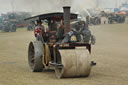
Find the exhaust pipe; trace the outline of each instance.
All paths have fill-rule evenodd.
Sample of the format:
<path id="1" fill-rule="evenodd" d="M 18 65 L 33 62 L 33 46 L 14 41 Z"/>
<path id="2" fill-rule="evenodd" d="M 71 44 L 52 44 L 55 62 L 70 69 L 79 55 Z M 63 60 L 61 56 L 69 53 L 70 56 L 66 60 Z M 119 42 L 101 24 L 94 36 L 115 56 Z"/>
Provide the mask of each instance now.
<path id="1" fill-rule="evenodd" d="M 65 6 L 64 8 L 63 6 L 64 16 L 63 14 L 64 18 L 64 34 L 65 34 L 70 31 L 70 6 Z"/>

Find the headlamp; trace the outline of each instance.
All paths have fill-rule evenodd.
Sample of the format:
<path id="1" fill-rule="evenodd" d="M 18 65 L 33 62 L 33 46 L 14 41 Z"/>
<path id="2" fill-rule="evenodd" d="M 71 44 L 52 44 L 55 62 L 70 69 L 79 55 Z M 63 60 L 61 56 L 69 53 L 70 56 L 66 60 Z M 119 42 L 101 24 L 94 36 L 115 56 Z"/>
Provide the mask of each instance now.
<path id="1" fill-rule="evenodd" d="M 77 39 L 75 35 L 72 35 L 70 39 L 70 41 L 75 42 L 77 41 Z"/>

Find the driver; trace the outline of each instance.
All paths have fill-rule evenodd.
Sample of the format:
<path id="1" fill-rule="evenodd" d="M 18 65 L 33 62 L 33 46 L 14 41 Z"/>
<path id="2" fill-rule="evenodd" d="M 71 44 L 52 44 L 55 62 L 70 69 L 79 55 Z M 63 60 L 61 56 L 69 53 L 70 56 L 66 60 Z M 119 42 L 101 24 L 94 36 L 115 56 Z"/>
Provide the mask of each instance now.
<path id="1" fill-rule="evenodd" d="M 45 28 L 42 24 L 41 20 L 38 20 L 37 23 L 37 25 L 34 30 L 34 34 L 36 38 L 37 41 L 38 39 L 38 41 L 42 39 L 40 38 L 44 35 L 45 31 Z"/>

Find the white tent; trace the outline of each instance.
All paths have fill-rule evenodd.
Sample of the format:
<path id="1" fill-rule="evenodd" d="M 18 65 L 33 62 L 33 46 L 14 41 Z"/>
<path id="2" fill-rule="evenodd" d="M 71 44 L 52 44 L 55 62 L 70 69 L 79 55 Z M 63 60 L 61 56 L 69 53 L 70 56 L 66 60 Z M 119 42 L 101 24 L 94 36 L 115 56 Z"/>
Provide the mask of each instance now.
<path id="1" fill-rule="evenodd" d="M 128 11 L 128 8 L 124 7 L 123 7 L 119 10 L 122 11 Z"/>

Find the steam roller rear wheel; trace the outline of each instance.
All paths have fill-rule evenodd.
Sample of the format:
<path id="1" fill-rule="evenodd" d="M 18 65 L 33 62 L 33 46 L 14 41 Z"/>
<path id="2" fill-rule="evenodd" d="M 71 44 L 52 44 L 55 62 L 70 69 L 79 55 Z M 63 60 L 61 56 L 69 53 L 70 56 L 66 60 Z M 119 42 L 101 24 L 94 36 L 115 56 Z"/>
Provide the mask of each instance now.
<path id="1" fill-rule="evenodd" d="M 42 53 L 43 45 L 41 41 L 33 41 L 35 42 L 30 42 L 28 52 L 28 60 L 30 68 L 32 72 L 41 72 L 42 71 L 44 67 L 42 63 Z"/>
<path id="2" fill-rule="evenodd" d="M 61 63 L 63 66 L 62 68 L 57 68 L 56 66 L 55 71 L 55 73 L 57 78 L 68 77 L 88 77 L 90 73 L 91 69 L 90 53 L 89 52 L 84 46 L 84 48 L 82 47 L 83 48 L 69 49 L 67 50 L 66 48 L 65 50 L 63 49 L 59 50 L 60 56 L 62 58 L 59 58 Z"/>

